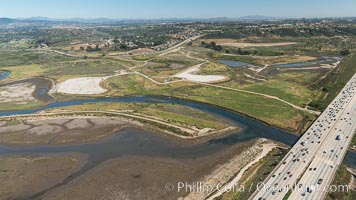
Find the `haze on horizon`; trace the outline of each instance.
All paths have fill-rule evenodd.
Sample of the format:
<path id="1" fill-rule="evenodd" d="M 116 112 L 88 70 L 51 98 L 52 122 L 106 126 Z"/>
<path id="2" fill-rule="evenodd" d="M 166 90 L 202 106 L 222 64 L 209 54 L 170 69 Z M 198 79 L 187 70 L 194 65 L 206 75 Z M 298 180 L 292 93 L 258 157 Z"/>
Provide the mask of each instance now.
<path id="1" fill-rule="evenodd" d="M 356 4 L 356 0 L 302 0 L 296 1 L 274 0 L 264 1 L 266 0 L 223 0 L 219 1 L 209 0 L 181 0 L 177 1 L 155 0 L 93 0 L 89 1 L 85 0 L 63 0 L 59 1 L 33 0 L 12 0 L 10 1 L 1 2 L 0 13 L 0 17 L 17 18 L 26 18 L 39 16 L 59 19 L 72 18 L 110 18 L 114 19 L 127 18 L 143 18 L 147 19 L 164 18 L 211 18 L 224 17 L 233 18 L 251 15 L 260 15 L 278 17 L 294 17 L 299 18 L 303 17 L 307 18 L 320 17 L 350 17 L 355 16 Z"/>

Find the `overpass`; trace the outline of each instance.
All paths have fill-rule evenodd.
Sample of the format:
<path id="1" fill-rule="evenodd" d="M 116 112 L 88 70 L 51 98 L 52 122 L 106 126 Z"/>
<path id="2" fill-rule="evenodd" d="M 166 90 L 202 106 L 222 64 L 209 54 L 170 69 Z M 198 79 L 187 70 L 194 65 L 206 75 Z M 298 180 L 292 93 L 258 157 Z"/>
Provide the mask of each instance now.
<path id="1" fill-rule="evenodd" d="M 269 199 L 280 200 L 284 199 L 288 193 L 290 199 L 322 199 L 326 197 L 327 191 L 327 186 L 332 183 L 335 174 L 347 151 L 356 129 L 356 75 L 355 73 L 345 86 L 332 102 L 309 128 L 272 172 L 254 193 L 250 198 L 252 200 L 265 200 Z"/>

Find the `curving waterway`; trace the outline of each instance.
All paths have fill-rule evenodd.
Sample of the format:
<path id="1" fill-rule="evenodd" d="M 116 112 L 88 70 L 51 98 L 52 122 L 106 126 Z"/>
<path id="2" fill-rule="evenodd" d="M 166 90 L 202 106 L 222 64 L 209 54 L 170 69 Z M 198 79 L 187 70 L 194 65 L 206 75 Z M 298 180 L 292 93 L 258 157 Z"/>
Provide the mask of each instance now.
<path id="1" fill-rule="evenodd" d="M 13 111 L 0 111 L 0 116 L 7 116 L 25 114 L 31 114 L 48 109 L 55 108 L 77 105 L 81 105 L 86 103 L 109 102 L 143 103 L 150 103 L 161 104 L 165 103 L 182 105 L 197 109 L 206 112 L 226 119 L 234 123 L 243 129 L 237 134 L 245 134 L 252 138 L 256 138 L 258 137 L 271 139 L 288 145 L 292 145 L 297 139 L 297 136 L 279 129 L 274 128 L 265 124 L 247 117 L 238 113 L 215 106 L 198 102 L 166 97 L 133 96 L 134 97 L 121 97 L 115 98 L 115 97 L 87 99 L 73 100 L 58 102 L 51 103 L 45 106 L 40 107 L 32 109 Z M 230 142 L 228 143 L 234 142 L 234 135 L 232 135 L 225 139 Z M 224 138 L 214 139 L 215 141 L 219 140 L 223 140 Z"/>
<path id="2" fill-rule="evenodd" d="M 136 97 L 108 98 L 96 98 L 90 99 L 72 100 L 60 102 L 55 102 L 39 108 L 16 111 L 0 111 L 0 116 L 7 116 L 21 114 L 30 114 L 51 108 L 55 108 L 76 105 L 81 105 L 86 103 L 105 102 L 153 103 L 158 104 L 177 104 L 186 106 L 200 110 L 225 119 L 230 121 L 242 129 L 231 134 L 211 139 L 205 142 L 193 144 L 184 144 L 180 141 L 176 141 L 158 134 L 155 134 L 149 131 L 136 128 L 127 128 L 100 141 L 92 144 L 50 145 L 43 145 L 24 147 L 20 147 L 0 146 L 0 154 L 35 153 L 48 153 L 79 152 L 84 153 L 89 155 L 89 161 L 83 168 L 74 174 L 68 177 L 62 182 L 46 190 L 34 195 L 33 198 L 38 198 L 51 189 L 64 185 L 89 170 L 95 167 L 106 160 L 117 157 L 127 155 L 152 156 L 182 159 L 192 159 L 203 156 L 208 156 L 217 152 L 222 151 L 226 148 L 259 138 L 266 138 L 289 145 L 293 145 L 298 140 L 298 136 L 279 129 L 277 129 L 255 120 L 235 112 L 211 105 L 193 101 L 164 97 L 134 96 Z M 351 166 L 355 166 L 353 153 L 346 160 Z"/>
<path id="3" fill-rule="evenodd" d="M 191 146 L 187 149 L 183 149 L 177 148 L 175 155 L 180 156 L 180 155 L 185 156 L 179 152 L 189 151 L 191 157 L 195 156 L 195 152 L 200 152 L 199 149 L 218 149 L 229 145 L 259 138 L 267 138 L 291 146 L 300 138 L 294 134 L 275 128 L 263 123 L 245 116 L 236 112 L 215 106 L 203 103 L 187 100 L 165 97 L 135 96 L 129 97 L 113 97 L 88 99 L 72 100 L 51 103 L 45 106 L 32 109 L 13 111 L 0 111 L 0 116 L 7 116 L 23 114 L 31 114 L 48 109 L 76 105 L 80 105 L 88 103 L 109 102 L 143 103 L 168 104 L 176 104 L 186 106 L 197 109 L 228 120 L 242 129 L 235 133 L 212 139 L 204 143 Z M 31 147 L 8 147 L 0 146 L 0 154 L 7 153 L 30 152 L 48 152 L 71 151 L 75 150 L 81 152 L 92 154 L 85 149 L 91 149 L 91 145 L 101 145 L 100 141 L 98 144 L 90 144 L 59 146 L 55 147 L 46 145 Z M 130 145 L 131 142 L 139 143 L 142 136 L 149 137 L 153 139 L 157 139 L 156 143 L 153 148 L 160 148 L 161 144 L 174 142 L 167 139 L 156 134 L 149 133 L 149 131 L 144 131 L 136 129 L 126 129 L 121 132 L 129 132 L 126 137 L 122 137 L 126 133 L 120 134 L 119 140 L 110 140 L 110 143 L 120 143 L 124 140 L 131 138 L 131 141 L 125 141 L 124 144 Z M 120 153 L 129 154 L 136 151 L 134 149 L 126 150 L 120 149 Z M 205 150 L 201 152 L 210 152 Z M 144 142 L 148 142 L 145 138 Z M 150 152 L 149 150 L 144 153 Z"/>

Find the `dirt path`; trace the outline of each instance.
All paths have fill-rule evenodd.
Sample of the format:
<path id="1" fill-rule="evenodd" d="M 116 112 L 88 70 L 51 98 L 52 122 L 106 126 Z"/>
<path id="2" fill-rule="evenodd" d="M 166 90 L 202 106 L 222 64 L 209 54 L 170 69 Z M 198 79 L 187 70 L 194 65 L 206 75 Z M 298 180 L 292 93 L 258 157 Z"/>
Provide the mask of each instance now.
<path id="1" fill-rule="evenodd" d="M 262 81 L 268 81 L 265 79 L 263 79 L 255 77 L 246 73 L 244 73 L 245 76 L 252 79 Z"/>
<path id="2" fill-rule="evenodd" d="M 224 188 L 234 188 L 234 186 L 238 185 L 238 183 L 245 172 L 252 166 L 257 163 L 262 159 L 270 152 L 275 148 L 279 146 L 273 143 L 264 143 L 262 149 L 263 149 L 259 156 L 255 158 L 255 159 L 243 167 L 235 177 L 235 178 L 225 185 Z M 225 193 L 225 190 L 219 190 L 218 192 L 213 195 L 206 199 L 211 200 L 212 200 L 220 196 L 224 193 Z"/>
<path id="3" fill-rule="evenodd" d="M 172 47 L 167 49 L 167 50 L 162 51 L 162 53 L 157 56 L 162 56 L 176 51 L 179 50 L 180 47 L 185 44 L 195 40 L 207 34 L 202 34 L 200 35 L 191 37 L 176 45 Z"/>
<path id="4" fill-rule="evenodd" d="M 338 68 L 338 65 L 342 62 L 339 61 L 335 63 L 334 62 L 334 67 L 332 68 L 328 68 L 330 69 L 332 70 L 330 70 L 327 72 L 321 77 L 317 80 L 315 81 L 311 84 L 309 85 L 314 85 L 320 81 L 324 79 L 332 72 L 334 71 L 332 69 L 336 68 L 337 66 Z"/>
<path id="5" fill-rule="evenodd" d="M 80 56 L 75 55 L 60 51 L 56 50 L 48 49 L 34 49 L 33 51 L 48 52 L 56 53 L 57 54 L 66 56 L 71 57 L 82 57 Z"/>
<path id="6" fill-rule="evenodd" d="M 133 70 L 133 73 L 137 74 L 151 81 L 156 84 L 160 85 L 164 85 L 173 83 L 185 81 L 183 80 L 177 80 L 173 81 L 161 82 L 157 81 L 146 75 L 140 72 Z"/>

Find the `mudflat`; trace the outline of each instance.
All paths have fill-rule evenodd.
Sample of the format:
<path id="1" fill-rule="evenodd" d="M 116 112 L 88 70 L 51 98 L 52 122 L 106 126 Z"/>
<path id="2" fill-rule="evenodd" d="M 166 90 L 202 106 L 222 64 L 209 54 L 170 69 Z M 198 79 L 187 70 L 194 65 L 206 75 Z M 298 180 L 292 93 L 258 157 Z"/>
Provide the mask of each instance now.
<path id="1" fill-rule="evenodd" d="M 224 167 L 223 163 L 238 159 L 242 162 L 242 159 L 246 159 L 247 154 L 242 152 L 249 146 L 256 144 L 256 141 L 251 141 L 240 145 L 232 146 L 221 151 L 210 155 L 193 159 L 180 159 L 164 157 L 132 156 L 123 156 L 106 161 L 100 165 L 69 183 L 61 187 L 49 191 L 43 195 L 43 199 L 54 199 L 58 200 L 77 199 L 148 199 L 176 199 L 180 197 L 184 197 L 190 193 L 186 190 L 176 191 L 178 190 L 168 191 L 165 189 L 166 184 L 172 184 L 176 187 L 179 182 L 186 182 L 191 183 L 199 181 L 204 181 L 206 177 L 212 177 L 211 173 L 215 173 L 220 169 Z M 225 175 L 231 176 L 231 174 L 226 173 Z M 233 170 L 238 170 L 238 166 Z"/>
<path id="2" fill-rule="evenodd" d="M 83 117 L 79 118 L 75 117 L 53 118 L 48 118 L 34 117 L 29 119 L 18 121 L 8 121 L 5 123 L 0 124 L 0 144 L 7 145 L 27 145 L 50 144 L 86 143 L 95 141 L 111 134 L 125 127 L 134 126 L 143 126 L 139 123 L 123 118 L 95 117 Z"/>
<path id="3" fill-rule="evenodd" d="M 61 153 L 57 154 L 44 154 L 22 155 L 6 155 L 0 156 L 0 179 L 1 183 L 0 192 L 0 199 L 21 199 L 46 189 L 64 180 L 65 178 L 81 168 L 87 162 L 87 157 L 85 154 L 75 153 Z"/>
<path id="4" fill-rule="evenodd" d="M 2 87 L 0 91 L 0 103 L 6 103 L 10 102 L 21 103 L 25 103 L 28 101 L 35 100 L 35 98 L 31 95 L 35 92 L 36 86 L 30 83 L 17 83 L 19 84 L 10 85 Z"/>

